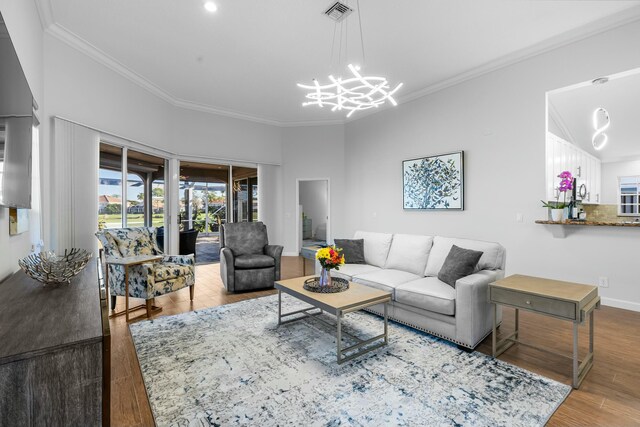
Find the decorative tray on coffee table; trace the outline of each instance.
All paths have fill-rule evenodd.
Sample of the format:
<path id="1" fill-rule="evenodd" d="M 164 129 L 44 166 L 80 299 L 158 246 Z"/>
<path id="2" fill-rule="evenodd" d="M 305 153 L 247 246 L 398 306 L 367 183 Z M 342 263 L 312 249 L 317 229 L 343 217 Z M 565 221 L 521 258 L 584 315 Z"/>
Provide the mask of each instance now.
<path id="1" fill-rule="evenodd" d="M 314 277 L 309 279 L 305 280 L 303 288 L 311 292 L 322 293 L 336 293 L 345 291 L 349 289 L 349 283 L 347 280 L 340 278 L 332 278 L 330 285 L 320 286 L 320 277 Z"/>

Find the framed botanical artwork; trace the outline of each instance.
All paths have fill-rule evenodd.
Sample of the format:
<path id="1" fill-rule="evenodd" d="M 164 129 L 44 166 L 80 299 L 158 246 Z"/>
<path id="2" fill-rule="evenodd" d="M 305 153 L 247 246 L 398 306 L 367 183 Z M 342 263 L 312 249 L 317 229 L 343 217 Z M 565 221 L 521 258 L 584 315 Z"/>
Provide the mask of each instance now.
<path id="1" fill-rule="evenodd" d="M 464 210 L 464 204 L 464 151 L 407 160 L 403 161 L 403 209 L 430 210 Z"/>

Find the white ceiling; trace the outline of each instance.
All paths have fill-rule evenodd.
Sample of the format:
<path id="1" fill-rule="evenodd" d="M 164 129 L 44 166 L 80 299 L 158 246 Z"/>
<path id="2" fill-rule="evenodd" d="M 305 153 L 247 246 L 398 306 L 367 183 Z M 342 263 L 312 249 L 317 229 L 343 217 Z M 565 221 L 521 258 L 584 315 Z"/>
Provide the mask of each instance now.
<path id="1" fill-rule="evenodd" d="M 621 78 L 611 79 L 608 83 L 601 85 L 588 84 L 574 89 L 555 91 L 549 94 L 550 112 L 568 134 L 566 137 L 579 147 L 606 162 L 636 159 L 640 157 L 640 120 L 638 114 L 640 110 L 640 68 L 635 73 Z M 597 107 L 603 107 L 609 112 L 611 123 L 609 128 L 605 132 L 609 137 L 607 145 L 598 151 L 593 148 L 591 141 L 594 130 L 592 120 L 592 114 Z"/>
<path id="2" fill-rule="evenodd" d="M 48 32 L 83 50 L 145 87 L 177 105 L 282 125 L 316 122 L 344 121 L 345 114 L 315 107 L 301 107 L 304 91 L 296 87 L 296 82 L 309 82 L 316 76 L 322 83 L 329 73 L 340 74 L 340 68 L 329 62 L 334 23 L 322 14 L 332 0 L 215 0 L 219 11 L 213 15 L 205 11 L 201 0 L 36 0 Z M 599 30 L 639 17 L 638 1 L 624 1 L 392 0 L 360 0 L 366 59 L 364 73 L 385 75 L 392 83 L 405 82 L 397 97 L 403 102 L 463 79 Z M 356 11 L 348 21 L 349 61 L 361 62 Z M 355 113 L 351 119 L 362 117 L 364 113 Z M 349 5 L 355 8 L 356 0 L 349 0 Z"/>

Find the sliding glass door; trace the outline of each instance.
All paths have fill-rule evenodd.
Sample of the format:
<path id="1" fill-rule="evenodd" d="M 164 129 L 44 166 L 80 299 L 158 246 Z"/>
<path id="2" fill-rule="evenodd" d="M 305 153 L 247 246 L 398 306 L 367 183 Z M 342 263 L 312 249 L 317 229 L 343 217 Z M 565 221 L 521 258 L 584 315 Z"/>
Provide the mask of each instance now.
<path id="1" fill-rule="evenodd" d="M 233 222 L 250 222 L 257 221 L 258 215 L 258 191 L 257 168 L 237 167 L 232 167 L 233 185 L 232 199 L 233 213 Z"/>
<path id="2" fill-rule="evenodd" d="M 219 262 L 219 235 L 221 225 L 230 222 L 245 222 L 256 221 L 258 216 L 257 189 L 257 169 L 223 164 L 214 164 L 197 162 L 183 161 L 180 164 L 179 198 L 179 224 L 181 245 L 188 245 L 195 235 L 196 247 L 195 245 L 196 260 L 197 264 Z"/>
<path id="3" fill-rule="evenodd" d="M 99 228 L 141 227 L 146 226 L 165 227 L 165 172 L 167 168 L 167 160 L 163 158 L 133 150 L 105 143 L 100 143 L 100 158 L 98 192 L 98 218 Z M 127 170 L 126 179 L 123 183 L 123 170 Z"/>

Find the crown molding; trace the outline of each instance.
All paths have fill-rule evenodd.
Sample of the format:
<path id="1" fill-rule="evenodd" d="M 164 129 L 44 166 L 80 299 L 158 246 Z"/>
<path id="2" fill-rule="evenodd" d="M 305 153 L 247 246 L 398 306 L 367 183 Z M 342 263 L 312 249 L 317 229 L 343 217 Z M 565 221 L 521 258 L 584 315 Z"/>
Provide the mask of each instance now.
<path id="1" fill-rule="evenodd" d="M 63 42 L 71 47 L 133 82 L 154 95 L 171 104 L 175 102 L 174 98 L 168 93 L 124 65 L 66 28 L 57 23 L 53 23 L 46 29 L 46 33 Z"/>
<path id="2" fill-rule="evenodd" d="M 68 29 L 58 23 L 50 23 L 46 29 L 46 33 L 68 45 L 72 48 L 89 57 L 168 103 L 179 108 L 238 119 L 250 121 L 273 126 L 284 127 L 338 124 L 343 124 L 345 120 L 331 120 L 296 122 L 284 122 L 268 118 L 261 117 L 239 112 L 196 103 L 176 98 L 153 83 L 135 72 Z M 49 0 L 40 0 L 40 2 L 49 3 Z"/>
<path id="3" fill-rule="evenodd" d="M 277 126 L 281 126 L 281 122 L 273 119 L 255 116 L 231 110 L 223 109 L 212 106 L 197 103 L 180 99 L 172 99 L 171 104 L 179 108 L 195 111 L 227 117 L 255 122 L 268 125 Z"/>
<path id="4" fill-rule="evenodd" d="M 556 124 L 564 134 L 564 135 L 568 140 L 571 144 L 576 144 L 576 140 L 570 130 L 563 118 L 551 100 L 547 99 L 547 103 L 549 114 L 551 118 Z"/>
<path id="5" fill-rule="evenodd" d="M 398 105 L 404 104 L 481 76 L 554 50 L 630 23 L 640 20 L 640 5 L 617 13 L 558 35 L 529 47 L 504 56 L 452 77 L 433 84 L 417 91 L 412 92 L 397 98 Z M 388 109 L 390 105 L 386 104 L 382 107 L 374 110 L 364 111 L 355 118 L 348 118 L 346 122 L 351 122 Z"/>
<path id="6" fill-rule="evenodd" d="M 175 107 L 281 127 L 291 127 L 337 125 L 349 123 L 392 108 L 387 104 L 379 108 L 364 111 L 353 117 L 331 120 L 305 121 L 281 121 L 217 107 L 195 103 L 177 98 L 173 96 L 68 29 L 55 22 L 53 11 L 50 0 L 36 0 L 36 4 L 43 28 L 47 33 L 124 77 Z M 617 13 L 561 34 L 529 47 L 512 53 L 421 89 L 407 94 L 398 98 L 398 104 L 404 104 L 497 70 L 610 30 L 640 20 L 640 5 Z"/>
<path id="7" fill-rule="evenodd" d="M 50 0 L 35 0 L 36 7 L 38 12 L 42 28 L 45 32 L 49 27 L 55 23 L 55 19 L 54 18 L 52 5 Z"/>

